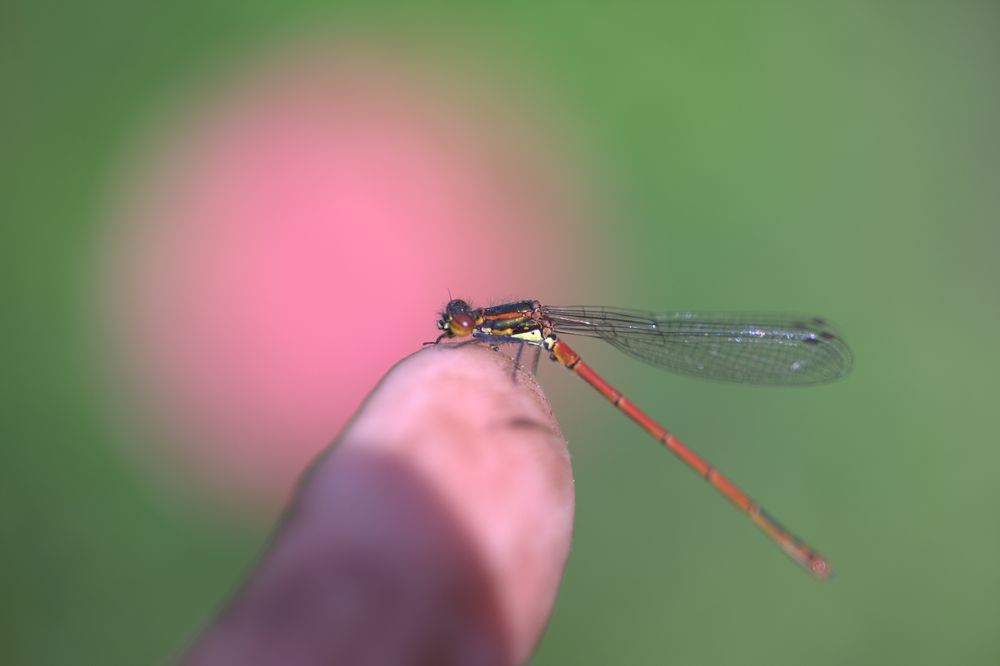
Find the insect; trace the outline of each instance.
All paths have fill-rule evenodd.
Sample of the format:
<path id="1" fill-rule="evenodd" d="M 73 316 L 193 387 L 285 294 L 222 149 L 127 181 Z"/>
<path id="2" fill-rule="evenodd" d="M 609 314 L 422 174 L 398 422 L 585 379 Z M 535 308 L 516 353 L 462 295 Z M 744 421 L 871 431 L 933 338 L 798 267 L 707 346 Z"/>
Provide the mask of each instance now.
<path id="1" fill-rule="evenodd" d="M 471 337 L 491 344 L 514 343 L 536 346 L 548 352 L 551 359 L 573 371 L 741 510 L 790 557 L 818 578 L 828 578 L 833 571 L 827 559 L 776 521 L 746 493 L 644 412 L 592 369 L 559 335 L 568 334 L 599 338 L 630 355 L 652 365 L 672 371 L 712 379 L 751 384 L 776 385 L 809 385 L 827 382 L 845 375 L 852 363 L 851 351 L 823 318 L 783 314 L 729 313 L 653 313 L 593 306 L 553 307 L 531 300 L 475 309 L 465 301 L 455 299 L 447 304 L 436 327 L 443 332 L 432 345 L 446 338 Z"/>

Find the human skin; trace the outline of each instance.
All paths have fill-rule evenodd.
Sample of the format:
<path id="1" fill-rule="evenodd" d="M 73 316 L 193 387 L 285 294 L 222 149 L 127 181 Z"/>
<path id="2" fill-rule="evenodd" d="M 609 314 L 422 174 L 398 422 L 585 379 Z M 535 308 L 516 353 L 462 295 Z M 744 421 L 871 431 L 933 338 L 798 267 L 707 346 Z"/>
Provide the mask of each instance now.
<path id="1" fill-rule="evenodd" d="M 190 666 L 237 664 L 518 664 L 528 660 L 549 618 L 570 546 L 574 507 L 573 479 L 566 443 L 538 384 L 503 355 L 479 344 L 431 346 L 403 360 L 385 376 L 334 443 L 305 473 L 294 499 L 261 560 L 224 611 L 204 632 L 183 661 Z"/>

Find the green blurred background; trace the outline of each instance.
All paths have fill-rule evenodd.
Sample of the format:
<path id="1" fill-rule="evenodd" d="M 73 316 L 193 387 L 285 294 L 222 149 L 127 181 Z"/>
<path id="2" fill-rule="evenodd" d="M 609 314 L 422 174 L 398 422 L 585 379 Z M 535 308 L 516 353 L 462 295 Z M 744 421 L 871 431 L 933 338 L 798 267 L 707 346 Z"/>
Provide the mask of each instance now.
<path id="1" fill-rule="evenodd" d="M 97 0 L 86 4 L 6 3 L 0 11 L 0 158 L 3 223 L 4 367 L 0 488 L 0 661 L 8 664 L 160 664 L 178 653 L 252 563 L 270 528 L 173 505 L 136 476 L 103 416 L 95 390 L 79 281 L 90 267 L 104 189 L 120 155 L 166 94 L 208 69 L 296 32 L 350 20 L 428 30 L 461 44 L 484 43 L 548 93 L 605 177 L 618 214 L 587 231 L 606 254 L 604 300 L 630 307 L 816 311 L 836 319 L 854 348 L 857 366 L 845 382 L 805 391 L 757 390 L 670 377 L 585 343 L 593 364 L 752 492 L 830 557 L 839 575 L 823 584 L 801 573 L 696 478 L 609 409 L 596 409 L 570 375 L 545 367 L 543 378 L 574 451 L 578 493 L 577 533 L 562 592 L 534 663 L 725 664 L 994 664 L 1000 661 L 1000 490 L 994 412 L 1000 366 L 991 335 L 1000 325 L 997 293 L 1000 9 L 990 2 L 696 3 L 619 10 L 566 3 L 509 3 L 488 9 L 357 7 L 328 2 L 149 3 Z"/>

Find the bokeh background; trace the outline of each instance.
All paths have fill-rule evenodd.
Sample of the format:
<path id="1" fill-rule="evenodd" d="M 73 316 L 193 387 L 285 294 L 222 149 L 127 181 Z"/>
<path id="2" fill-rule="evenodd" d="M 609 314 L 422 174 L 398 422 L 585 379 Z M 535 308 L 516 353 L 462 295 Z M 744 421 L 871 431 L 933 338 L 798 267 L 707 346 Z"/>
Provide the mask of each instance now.
<path id="1" fill-rule="evenodd" d="M 0 11 L 0 190 L 2 194 L 3 400 L 0 406 L 0 662 L 15 664 L 160 664 L 177 656 L 252 565 L 299 469 L 330 440 L 386 368 L 433 336 L 435 313 L 451 292 L 482 302 L 530 296 L 558 304 L 601 303 L 656 309 L 790 310 L 821 313 L 837 321 L 856 353 L 856 369 L 840 384 L 801 390 L 762 390 L 672 377 L 585 341 L 578 346 L 602 372 L 829 556 L 839 575 L 829 584 L 813 580 L 780 555 L 746 520 L 565 371 L 543 365 L 541 374 L 574 453 L 579 505 L 574 547 L 552 622 L 534 664 L 995 664 L 1000 658 L 1000 450 L 995 433 L 1000 215 L 1000 12 L 992 2 L 700 3 L 622 8 L 512 2 L 486 8 L 326 2 L 146 3 L 97 0 L 87 3 L 6 3 Z"/>

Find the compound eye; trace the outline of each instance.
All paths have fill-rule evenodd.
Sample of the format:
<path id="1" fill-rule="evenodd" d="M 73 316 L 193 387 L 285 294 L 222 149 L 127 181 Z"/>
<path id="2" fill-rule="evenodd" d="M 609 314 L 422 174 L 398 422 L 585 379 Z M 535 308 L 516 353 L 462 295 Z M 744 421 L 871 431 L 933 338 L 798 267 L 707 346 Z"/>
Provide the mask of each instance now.
<path id="1" fill-rule="evenodd" d="M 450 320 L 449 325 L 450 335 L 457 337 L 463 337 L 471 335 L 474 325 L 472 317 L 467 314 L 456 314 Z"/>

